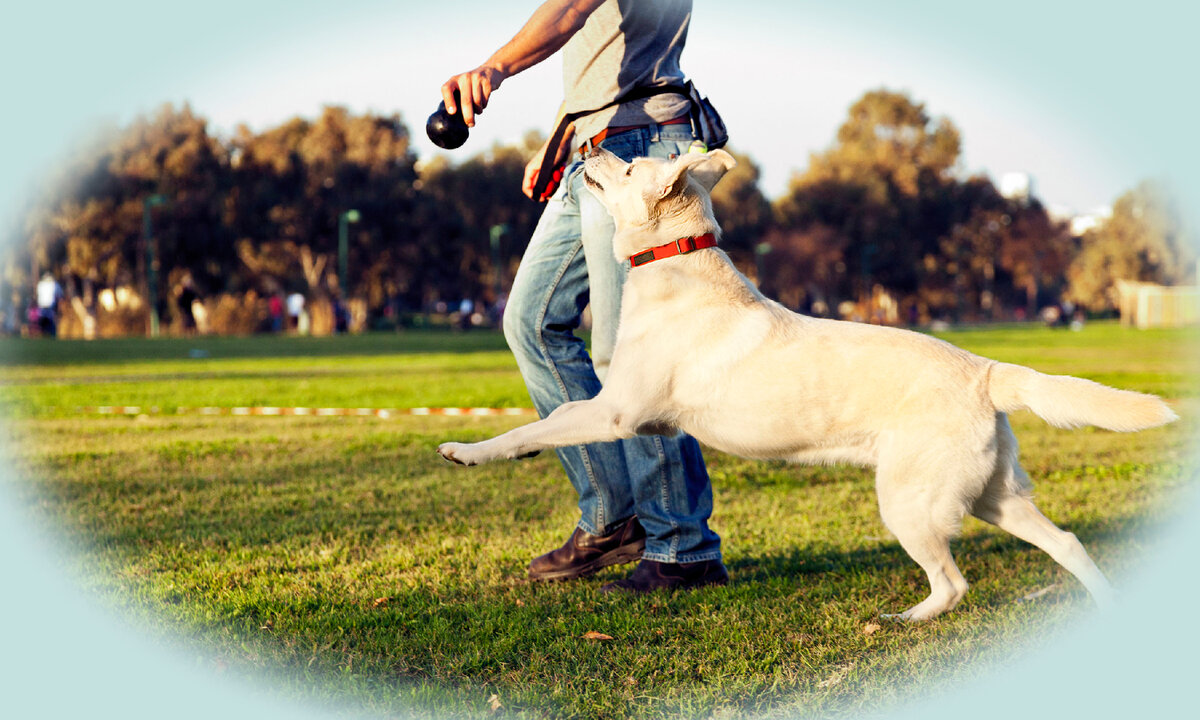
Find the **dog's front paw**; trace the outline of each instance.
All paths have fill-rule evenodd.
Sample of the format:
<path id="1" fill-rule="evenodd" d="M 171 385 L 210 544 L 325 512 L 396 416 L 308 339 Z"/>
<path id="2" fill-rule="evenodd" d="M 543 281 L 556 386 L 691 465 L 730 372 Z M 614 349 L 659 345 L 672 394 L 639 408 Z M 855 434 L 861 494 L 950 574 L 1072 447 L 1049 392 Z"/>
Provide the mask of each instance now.
<path id="1" fill-rule="evenodd" d="M 468 444 L 453 442 L 448 442 L 440 445 L 437 450 L 440 455 L 447 460 L 465 466 L 471 466 L 479 464 L 488 460 L 479 450 L 480 443 Z"/>

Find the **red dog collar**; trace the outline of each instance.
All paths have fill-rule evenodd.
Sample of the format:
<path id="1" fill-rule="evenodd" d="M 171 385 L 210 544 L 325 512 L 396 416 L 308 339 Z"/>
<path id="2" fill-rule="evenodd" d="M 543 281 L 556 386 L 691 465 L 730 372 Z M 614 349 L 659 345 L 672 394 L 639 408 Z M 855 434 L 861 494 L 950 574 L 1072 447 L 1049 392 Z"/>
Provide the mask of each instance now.
<path id="1" fill-rule="evenodd" d="M 713 233 L 707 233 L 699 236 L 682 238 L 665 244 L 642 251 L 630 257 L 631 267 L 638 267 L 654 261 L 682 254 L 686 254 L 701 249 L 714 247 L 718 244 Z"/>

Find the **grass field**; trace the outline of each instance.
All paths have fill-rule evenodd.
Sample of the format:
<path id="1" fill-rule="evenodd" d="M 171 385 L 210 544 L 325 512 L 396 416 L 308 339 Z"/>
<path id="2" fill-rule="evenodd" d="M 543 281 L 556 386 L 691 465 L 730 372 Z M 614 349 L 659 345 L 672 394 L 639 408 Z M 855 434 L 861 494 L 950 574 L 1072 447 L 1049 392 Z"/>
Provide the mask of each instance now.
<path id="1" fill-rule="evenodd" d="M 266 672 L 277 691 L 350 713 L 578 718 L 853 715 L 948 686 L 1037 647 L 1091 607 L 1083 588 L 1040 551 L 970 520 L 954 554 L 973 588 L 955 612 L 924 625 L 878 623 L 879 613 L 900 611 L 925 596 L 927 581 L 877 519 L 870 472 L 848 467 L 810 468 L 751 462 L 707 451 L 716 497 L 712 525 L 720 534 L 733 581 L 728 587 L 642 598 L 600 596 L 597 588 L 630 568 L 608 569 L 590 581 L 535 585 L 524 578 L 528 559 L 560 543 L 574 523 L 574 498 L 553 456 L 464 470 L 441 462 L 432 449 L 445 439 L 477 439 L 527 420 L 510 418 L 208 417 L 171 414 L 174 407 L 256 405 L 320 407 L 525 406 L 529 401 L 502 339 L 493 333 L 409 333 L 319 340 L 272 338 L 94 342 L 0 341 L 0 396 L 15 463 L 25 477 L 5 489 L 36 522 L 53 527 L 79 551 L 73 577 L 105 603 L 166 637 L 187 637 L 198 662 L 216 672 Z M 1097 323 L 1078 333 L 1024 327 L 957 332 L 944 337 L 982 355 L 1166 396 L 1184 418 L 1179 424 L 1134 435 L 1057 430 L 1022 412 L 1013 418 L 1045 514 L 1076 534 L 1117 584 L 1157 547 L 1156 527 L 1182 510 L 1174 500 L 1189 480 L 1184 464 L 1199 402 L 1193 332 L 1136 332 Z M 111 418 L 78 413 L 77 406 L 157 406 L 163 413 Z M 592 630 L 612 640 L 583 639 Z"/>

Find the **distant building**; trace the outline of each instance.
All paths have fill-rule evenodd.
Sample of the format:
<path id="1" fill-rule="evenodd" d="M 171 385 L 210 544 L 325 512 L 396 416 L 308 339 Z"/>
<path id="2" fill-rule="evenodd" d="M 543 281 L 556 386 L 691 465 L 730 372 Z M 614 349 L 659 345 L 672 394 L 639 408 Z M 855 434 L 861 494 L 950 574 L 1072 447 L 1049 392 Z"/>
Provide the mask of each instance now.
<path id="1" fill-rule="evenodd" d="M 1175 286 L 1167 287 L 1151 283 L 1118 280 L 1116 284 L 1119 299 L 1118 306 L 1122 325 L 1143 328 L 1195 326 L 1200 323 L 1200 286 Z"/>
<path id="2" fill-rule="evenodd" d="M 1089 212 L 1073 215 L 1070 220 L 1070 230 L 1073 236 L 1078 237 L 1106 222 L 1112 215 L 1112 208 L 1108 206 L 1103 207 L 1095 208 Z"/>
<path id="3" fill-rule="evenodd" d="M 1061 205 L 1051 205 L 1047 209 L 1050 218 L 1056 222 L 1067 222 L 1071 233 L 1075 237 L 1079 237 L 1102 224 L 1112 216 L 1112 208 L 1107 206 L 1097 207 L 1085 213 L 1080 213 L 1069 207 Z"/>
<path id="4" fill-rule="evenodd" d="M 1024 172 L 1009 172 L 1003 174 L 1000 179 L 999 188 L 1000 194 L 1006 199 L 1023 202 L 1028 202 L 1034 195 L 1033 187 L 1034 183 L 1031 175 Z"/>

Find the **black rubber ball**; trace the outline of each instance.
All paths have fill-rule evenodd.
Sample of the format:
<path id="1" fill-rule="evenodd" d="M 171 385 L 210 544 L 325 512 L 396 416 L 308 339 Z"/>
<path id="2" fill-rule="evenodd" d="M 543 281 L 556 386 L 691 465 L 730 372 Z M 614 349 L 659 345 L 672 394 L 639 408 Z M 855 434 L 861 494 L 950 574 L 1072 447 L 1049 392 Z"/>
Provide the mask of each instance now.
<path id="1" fill-rule="evenodd" d="M 438 146 L 445 149 L 454 149 L 463 145 L 468 137 L 469 131 L 461 112 L 451 114 L 447 111 L 443 100 L 439 105 L 437 110 L 429 116 L 426 126 L 426 132 L 431 141 Z"/>

